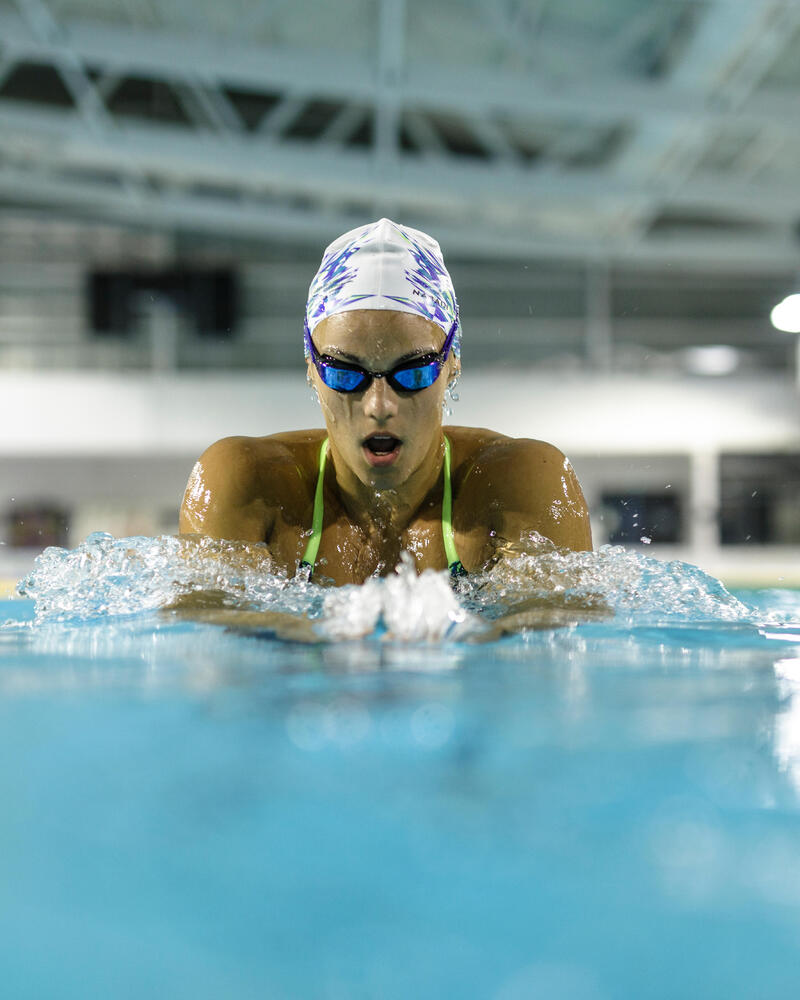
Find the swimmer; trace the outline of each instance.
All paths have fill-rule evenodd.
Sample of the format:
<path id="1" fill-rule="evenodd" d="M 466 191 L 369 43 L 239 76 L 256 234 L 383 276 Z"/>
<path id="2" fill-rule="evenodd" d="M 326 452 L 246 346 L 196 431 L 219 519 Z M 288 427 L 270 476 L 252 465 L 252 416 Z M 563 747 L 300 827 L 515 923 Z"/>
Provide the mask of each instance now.
<path id="1" fill-rule="evenodd" d="M 425 233 L 383 219 L 348 232 L 329 245 L 309 289 L 303 332 L 308 376 L 318 398 L 326 428 L 251 437 L 228 437 L 205 450 L 191 473 L 180 512 L 180 533 L 265 544 L 273 569 L 341 586 L 393 571 L 404 550 L 412 555 L 417 571 L 448 569 L 453 576 L 480 570 L 532 531 L 565 549 L 592 550 L 588 510 L 577 479 L 566 457 L 554 445 L 526 438 L 514 438 L 483 428 L 443 426 L 444 394 L 460 375 L 461 325 L 455 292 L 438 243 Z"/>

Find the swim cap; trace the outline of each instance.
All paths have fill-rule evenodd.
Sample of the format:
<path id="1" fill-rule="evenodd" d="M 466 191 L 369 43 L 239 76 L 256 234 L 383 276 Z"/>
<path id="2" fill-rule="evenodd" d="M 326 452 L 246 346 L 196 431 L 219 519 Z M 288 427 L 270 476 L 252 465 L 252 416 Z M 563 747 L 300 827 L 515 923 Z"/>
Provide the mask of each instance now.
<path id="1" fill-rule="evenodd" d="M 451 278 L 446 268 L 438 242 L 426 233 L 384 219 L 346 232 L 327 247 L 320 266 L 309 288 L 305 322 L 308 337 L 323 319 L 337 313 L 358 309 L 386 309 L 418 314 L 440 326 L 448 335 L 455 326 L 453 349 L 457 356 L 460 352 L 460 328 L 458 322 L 458 306 Z"/>

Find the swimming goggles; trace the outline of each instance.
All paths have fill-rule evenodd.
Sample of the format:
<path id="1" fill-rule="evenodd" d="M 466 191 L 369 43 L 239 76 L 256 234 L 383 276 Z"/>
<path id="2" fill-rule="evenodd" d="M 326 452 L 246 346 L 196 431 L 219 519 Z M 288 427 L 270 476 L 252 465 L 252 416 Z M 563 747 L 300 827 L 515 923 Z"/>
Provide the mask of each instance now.
<path id="1" fill-rule="evenodd" d="M 458 326 L 457 317 L 450 329 L 440 352 L 427 354 L 402 363 L 387 371 L 377 372 L 325 355 L 320 355 L 313 342 L 306 322 L 305 327 L 305 342 L 309 355 L 325 385 L 339 393 L 350 393 L 366 391 L 375 378 L 384 378 L 395 391 L 406 393 L 414 393 L 429 387 L 436 381 L 449 354 Z"/>

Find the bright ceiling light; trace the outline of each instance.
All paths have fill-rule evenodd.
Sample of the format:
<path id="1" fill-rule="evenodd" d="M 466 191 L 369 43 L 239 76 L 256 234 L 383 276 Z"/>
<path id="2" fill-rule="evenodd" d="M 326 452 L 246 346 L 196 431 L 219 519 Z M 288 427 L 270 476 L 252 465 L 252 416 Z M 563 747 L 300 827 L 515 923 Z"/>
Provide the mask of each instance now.
<path id="1" fill-rule="evenodd" d="M 739 350 L 727 345 L 711 345 L 688 348 L 683 351 L 683 358 L 686 369 L 692 374 L 711 376 L 721 376 L 731 374 L 738 368 L 740 360 Z"/>
<path id="2" fill-rule="evenodd" d="M 780 331 L 791 333 L 800 333 L 800 294 L 793 294 L 788 296 L 771 310 L 770 318 L 773 326 Z"/>

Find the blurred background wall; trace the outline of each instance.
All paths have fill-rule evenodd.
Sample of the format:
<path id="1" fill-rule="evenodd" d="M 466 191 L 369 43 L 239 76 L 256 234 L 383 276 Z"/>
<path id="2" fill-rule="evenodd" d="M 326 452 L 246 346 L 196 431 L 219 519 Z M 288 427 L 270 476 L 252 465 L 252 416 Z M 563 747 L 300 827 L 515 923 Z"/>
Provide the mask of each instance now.
<path id="1" fill-rule="evenodd" d="M 211 441 L 230 433 L 261 434 L 320 423 L 304 377 L 300 328 L 307 287 L 326 242 L 345 230 L 384 215 L 431 232 L 441 242 L 462 303 L 465 372 L 451 421 L 552 440 L 574 461 L 592 511 L 595 542 L 635 546 L 664 558 L 687 558 L 732 584 L 800 585 L 800 337 L 770 323 L 772 307 L 800 288 L 800 3 L 758 0 L 478 0 L 342 0 L 212 4 L 204 0 L 0 0 L 0 581 L 17 579 L 45 544 L 77 544 L 93 529 L 122 535 L 176 531 L 180 496 L 194 460 Z"/>

